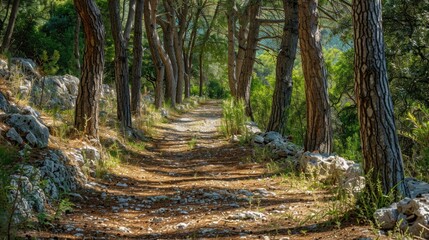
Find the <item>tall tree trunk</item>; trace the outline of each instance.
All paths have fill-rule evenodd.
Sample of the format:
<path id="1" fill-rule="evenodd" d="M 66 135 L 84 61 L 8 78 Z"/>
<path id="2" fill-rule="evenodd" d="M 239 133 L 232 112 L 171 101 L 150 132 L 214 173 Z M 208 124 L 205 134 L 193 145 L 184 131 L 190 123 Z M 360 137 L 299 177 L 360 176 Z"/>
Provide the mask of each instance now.
<path id="1" fill-rule="evenodd" d="M 188 25 L 188 19 L 187 19 L 189 7 L 188 0 L 184 0 L 181 5 L 180 3 L 180 8 L 178 12 L 178 34 L 175 35 L 175 50 L 178 67 L 177 89 L 176 98 L 176 103 L 182 103 L 184 94 L 185 77 L 186 71 L 185 67 L 185 63 L 184 44 L 186 32 Z M 185 96 L 186 98 L 186 93 Z"/>
<path id="2" fill-rule="evenodd" d="M 124 33 L 124 38 L 127 45 L 129 42 L 132 29 L 134 23 L 136 8 L 136 0 L 129 0 L 129 7 L 127 19 L 125 26 Z"/>
<path id="3" fill-rule="evenodd" d="M 15 24 L 19 9 L 19 6 L 20 0 L 14 0 L 12 7 L 11 14 L 9 18 L 9 20 L 6 31 L 4 35 L 2 45 L 0 51 L 2 53 L 4 53 L 8 51 L 10 46 L 14 29 Z"/>
<path id="4" fill-rule="evenodd" d="M 249 30 L 247 39 L 247 44 L 244 56 L 243 64 L 241 68 L 240 75 L 238 79 L 238 85 L 237 94 L 238 98 L 243 99 L 245 103 L 246 107 L 246 113 L 253 121 L 253 116 L 250 103 L 250 94 L 251 80 L 255 58 L 258 41 L 259 28 L 260 26 L 259 22 L 257 19 L 261 6 L 262 0 L 256 0 L 250 1 L 249 12 Z"/>
<path id="5" fill-rule="evenodd" d="M 152 59 L 156 69 L 156 76 L 155 99 L 155 107 L 158 109 L 162 107 L 163 99 L 163 90 L 165 71 L 165 67 L 158 50 L 157 44 L 160 44 L 159 37 L 157 31 L 156 32 L 157 27 L 156 16 L 157 8 L 157 4 L 158 4 L 157 0 L 145 0 L 144 3 L 144 19 L 145 27 L 147 34 L 148 41 Z"/>
<path id="6" fill-rule="evenodd" d="M 186 54 L 185 55 L 185 98 L 188 98 L 190 96 L 190 92 L 192 75 L 192 66 L 194 50 L 197 37 L 197 33 L 199 25 L 199 19 L 201 15 L 202 11 L 205 7 L 207 3 L 207 0 L 203 0 L 205 1 L 198 1 L 197 9 L 195 14 L 194 17 L 192 30 L 190 35 Z"/>
<path id="7" fill-rule="evenodd" d="M 115 48 L 115 78 L 117 98 L 117 114 L 118 118 L 121 122 L 121 126 L 123 130 L 127 130 L 132 128 L 131 112 L 130 107 L 130 101 L 129 80 L 128 61 L 126 44 L 121 28 L 121 23 L 119 15 L 119 0 L 109 0 L 108 2 L 112 32 Z"/>
<path id="8" fill-rule="evenodd" d="M 238 17 L 239 26 L 237 38 L 238 42 L 238 46 L 236 58 L 236 69 L 235 71 L 237 75 L 236 77 L 238 82 L 242 72 L 243 62 L 244 64 L 245 54 L 247 49 L 247 45 L 249 40 L 249 23 L 251 20 L 251 16 L 250 9 L 251 3 L 249 0 L 248 2 L 239 12 L 239 19 Z"/>
<path id="9" fill-rule="evenodd" d="M 379 179 L 382 185 L 384 194 L 388 194 L 393 190 L 397 195 L 410 196 L 409 190 L 404 182 L 404 173 L 402 157 L 396 132 L 392 101 L 389 89 L 387 75 L 383 34 L 381 23 L 382 23 L 381 0 L 353 0 L 353 14 L 355 61 L 354 71 L 356 97 L 357 101 L 362 150 L 364 161 L 364 169 L 366 173 L 371 173 L 372 183 L 375 184 Z"/>
<path id="10" fill-rule="evenodd" d="M 81 21 L 79 15 L 77 15 L 76 18 L 76 23 L 74 35 L 74 52 L 76 67 L 77 71 L 81 72 L 80 54 L 80 46 L 79 42 L 80 38 L 80 31 Z"/>
<path id="11" fill-rule="evenodd" d="M 219 1 L 216 6 L 216 8 L 211 21 L 208 25 L 208 26 L 201 42 L 201 49 L 199 55 L 199 68 L 200 72 L 199 77 L 200 81 L 199 85 L 199 96 L 202 97 L 203 95 L 203 89 L 204 81 L 205 77 L 203 71 L 203 61 L 206 45 L 209 39 L 211 32 L 212 29 L 217 17 L 220 7 L 221 1 Z"/>
<path id="12" fill-rule="evenodd" d="M 273 98 L 271 113 L 267 129 L 267 131 L 275 131 L 285 135 L 286 133 L 286 127 L 288 116 L 288 111 L 291 101 L 293 84 L 292 73 L 296 54 L 298 39 L 298 0 L 283 0 L 283 3 L 285 15 L 285 22 L 283 32 L 282 40 L 279 53 L 277 57 L 276 70 L 276 80 Z"/>
<path id="13" fill-rule="evenodd" d="M 299 0 L 299 32 L 303 71 L 305 80 L 305 86 L 307 110 L 307 129 L 304 147 L 305 151 L 317 151 L 321 153 L 330 153 L 332 149 L 332 134 L 330 108 L 327 87 L 327 73 L 323 59 L 322 48 L 320 41 L 320 33 L 318 27 L 318 13 L 317 8 L 318 4 L 318 0 Z"/>
<path id="14" fill-rule="evenodd" d="M 81 19 L 85 36 L 85 49 L 81 76 L 76 104 L 74 127 L 85 134 L 98 139 L 98 122 L 99 102 L 101 90 L 101 86 L 103 77 L 104 61 L 104 46 L 105 32 L 100 12 L 94 0 L 74 0 L 76 10 Z"/>
<path id="15" fill-rule="evenodd" d="M 9 15 L 10 5 L 10 4 L 12 0 L 8 0 L 6 4 L 6 11 L 4 15 L 3 19 L 1 19 L 0 24 L 0 32 L 3 32 L 4 26 L 7 19 Z"/>
<path id="16" fill-rule="evenodd" d="M 183 100 L 183 96 L 185 77 L 185 66 L 183 48 L 183 42 L 179 31 L 179 33 L 175 34 L 175 40 L 174 38 L 175 47 L 175 51 L 177 63 L 178 70 L 177 83 L 176 102 L 180 104 Z"/>
<path id="17" fill-rule="evenodd" d="M 135 21 L 134 31 L 133 52 L 133 62 L 132 79 L 131 86 L 132 84 L 131 93 L 131 110 L 132 114 L 136 115 L 140 115 L 141 103 L 141 90 L 142 82 L 141 84 L 142 66 L 143 48 L 142 44 L 143 14 L 143 0 L 136 0 Z"/>
<path id="18" fill-rule="evenodd" d="M 228 41 L 228 81 L 231 94 L 234 97 L 236 97 L 237 88 L 236 67 L 235 41 L 236 29 L 236 5 L 235 0 L 234 0 L 227 2 L 227 11 L 228 33 L 227 37 Z"/>

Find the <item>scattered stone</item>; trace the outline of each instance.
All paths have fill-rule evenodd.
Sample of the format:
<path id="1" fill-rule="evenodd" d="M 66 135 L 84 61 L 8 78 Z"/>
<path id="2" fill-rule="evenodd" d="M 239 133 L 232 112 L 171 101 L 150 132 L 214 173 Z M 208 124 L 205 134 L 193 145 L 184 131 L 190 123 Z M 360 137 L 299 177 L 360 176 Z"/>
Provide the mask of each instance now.
<path id="1" fill-rule="evenodd" d="M 168 118 L 169 115 L 168 110 L 167 110 L 163 108 L 161 110 L 160 108 L 160 113 L 162 117 L 167 118 Z"/>
<path id="2" fill-rule="evenodd" d="M 188 227 L 189 223 L 182 223 L 184 222 L 177 224 L 176 227 L 178 229 L 184 229 Z"/>
<path id="3" fill-rule="evenodd" d="M 127 233 L 131 233 L 131 230 L 129 228 L 121 226 L 121 227 L 118 228 L 119 231 Z"/>
<path id="4" fill-rule="evenodd" d="M 151 200 L 149 201 L 156 202 L 169 200 L 169 197 L 164 195 L 159 195 L 161 196 L 155 196 L 148 198 Z"/>
<path id="5" fill-rule="evenodd" d="M 270 196 L 276 196 L 276 193 L 268 191 L 264 188 L 259 188 L 255 190 L 261 195 L 265 197 Z"/>
<path id="6" fill-rule="evenodd" d="M 250 211 L 246 211 L 244 212 L 243 212 L 232 214 L 228 216 L 228 219 L 237 220 L 256 220 L 260 219 L 265 220 L 266 218 L 265 214 L 258 212 Z"/>
<path id="7" fill-rule="evenodd" d="M 261 133 L 261 130 L 260 130 L 255 122 L 250 121 L 246 123 L 247 132 L 253 134 Z"/>
<path id="8" fill-rule="evenodd" d="M 94 147 L 90 146 L 86 146 L 81 149 L 82 155 L 86 161 L 89 161 L 98 162 L 101 158 L 100 152 Z"/>
<path id="9" fill-rule="evenodd" d="M 163 221 L 165 219 L 161 217 L 155 217 L 149 220 L 151 221 L 149 222 L 154 223 L 159 223 Z"/>
<path id="10" fill-rule="evenodd" d="M 116 185 L 116 186 L 121 187 L 127 187 L 129 186 L 125 183 L 118 182 Z"/>
<path id="11" fill-rule="evenodd" d="M 254 196 L 255 195 L 251 192 L 247 190 L 242 189 L 238 191 L 238 194 L 240 194 L 244 195 L 248 197 Z"/>

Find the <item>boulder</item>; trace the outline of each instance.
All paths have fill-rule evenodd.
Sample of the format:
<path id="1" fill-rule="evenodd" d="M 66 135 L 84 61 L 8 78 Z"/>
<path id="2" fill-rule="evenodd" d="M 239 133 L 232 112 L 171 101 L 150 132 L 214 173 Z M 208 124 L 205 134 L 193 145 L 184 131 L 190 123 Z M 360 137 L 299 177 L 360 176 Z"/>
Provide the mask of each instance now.
<path id="1" fill-rule="evenodd" d="M 43 107 L 49 108 L 70 109 L 74 108 L 78 92 L 79 79 L 71 75 L 65 75 L 63 76 L 47 76 L 35 81 L 32 86 L 31 91 L 31 100 L 34 104 L 39 105 Z"/>
<path id="2" fill-rule="evenodd" d="M 267 131 L 264 135 L 263 133 L 264 141 L 265 143 L 269 143 L 275 141 L 283 141 L 283 137 L 280 133 L 272 131 L 268 132 Z"/>
<path id="3" fill-rule="evenodd" d="M 388 207 L 386 208 L 382 208 L 377 210 L 374 214 L 374 218 L 381 228 L 385 230 L 393 229 L 396 225 L 396 224 L 399 214 L 398 210 L 394 207 Z"/>
<path id="4" fill-rule="evenodd" d="M 14 129 L 16 128 L 10 128 L 8 132 L 6 133 L 6 137 L 15 142 L 21 145 L 24 141 L 23 140 L 16 130 Z"/>
<path id="5" fill-rule="evenodd" d="M 38 71 L 37 70 L 37 65 L 33 60 L 24 58 L 12 58 L 11 60 L 11 64 L 12 62 L 14 68 L 16 68 L 20 69 L 23 73 L 32 75 L 38 78 L 40 78 L 40 75 Z"/>
<path id="6" fill-rule="evenodd" d="M 6 61 L 2 59 L 0 59 L 0 76 L 6 79 L 8 79 L 10 75 L 10 73 L 7 61 Z"/>
<path id="7" fill-rule="evenodd" d="M 44 148 L 48 146 L 49 136 L 49 131 L 47 127 L 40 122 L 37 118 L 32 115 L 11 114 L 7 119 L 5 123 L 15 128 L 20 134 L 25 135 L 25 138 L 29 141 L 32 146 L 40 148 Z"/>
<path id="8" fill-rule="evenodd" d="M 251 141 L 253 145 L 259 145 L 264 144 L 264 138 L 262 136 L 258 135 L 255 135 L 253 136 Z"/>
<path id="9" fill-rule="evenodd" d="M 4 95 L 0 92 L 0 110 L 5 111 L 3 112 L 8 113 L 9 111 L 10 104 L 9 103 Z"/>
<path id="10" fill-rule="evenodd" d="M 86 146 L 81 149 L 81 151 L 82 155 L 86 161 L 89 161 L 98 162 L 101 158 L 100 152 L 94 147 L 90 146 Z"/>
<path id="11" fill-rule="evenodd" d="M 406 178 L 405 181 L 411 193 L 411 197 L 414 198 L 415 198 L 422 195 L 423 194 L 428 194 L 429 192 L 429 184 L 425 182 L 417 180 L 418 179 L 412 178 Z"/>
<path id="12" fill-rule="evenodd" d="M 261 131 L 255 122 L 249 121 L 250 122 L 246 122 L 245 126 L 247 130 L 248 133 L 253 134 L 261 133 Z"/>
<path id="13" fill-rule="evenodd" d="M 423 194 L 416 198 L 405 198 L 399 202 L 392 204 L 389 208 L 385 208 L 379 209 L 374 213 L 374 217 L 383 229 L 388 230 L 394 229 L 395 226 L 399 226 L 402 231 L 406 231 L 411 235 L 416 236 L 423 239 L 429 239 L 429 194 Z"/>

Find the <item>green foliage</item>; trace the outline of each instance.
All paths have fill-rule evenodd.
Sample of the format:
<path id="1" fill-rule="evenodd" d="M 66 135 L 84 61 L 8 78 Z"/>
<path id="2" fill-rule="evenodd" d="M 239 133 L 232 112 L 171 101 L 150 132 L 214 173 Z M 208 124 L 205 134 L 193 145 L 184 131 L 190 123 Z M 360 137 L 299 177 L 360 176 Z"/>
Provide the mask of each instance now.
<path id="1" fill-rule="evenodd" d="M 245 114 L 245 103 L 241 100 L 228 99 L 223 101 L 223 115 L 221 127 L 221 130 L 224 135 L 228 137 L 235 135 L 246 134 L 246 129 L 245 124 L 248 119 Z"/>
<path id="2" fill-rule="evenodd" d="M 356 104 L 354 98 L 354 85 L 353 60 L 354 54 L 353 49 L 348 49 L 343 51 L 338 48 L 332 47 L 324 52 L 325 54 L 325 61 L 329 74 L 329 95 L 333 113 L 332 120 L 334 131 L 334 151 L 341 156 L 354 161 L 362 161 L 362 156 L 360 143 L 359 126 Z"/>
<path id="3" fill-rule="evenodd" d="M 254 74 L 251 89 L 252 93 L 251 96 L 251 104 L 254 115 L 254 119 L 258 126 L 262 129 L 266 129 L 269 119 L 271 111 L 272 100 L 273 92 L 275 84 L 275 74 L 276 56 L 273 55 L 273 53 L 266 52 L 258 56 L 258 60 L 260 61 L 260 64 L 255 66 L 255 70 L 256 74 Z"/>
<path id="4" fill-rule="evenodd" d="M 73 208 L 74 204 L 67 198 L 61 198 L 61 199 L 58 204 L 55 212 L 54 217 L 55 219 L 59 219 L 62 215 L 73 210 Z"/>
<path id="5" fill-rule="evenodd" d="M 411 128 L 407 131 L 400 131 L 400 134 L 412 140 L 413 142 L 411 159 L 405 162 L 406 168 L 410 176 L 414 176 L 420 179 L 427 181 L 429 180 L 427 173 L 429 170 L 429 108 L 423 106 L 419 104 L 415 104 L 412 109 L 408 112 L 406 120 L 407 120 Z"/>
<path id="6" fill-rule="evenodd" d="M 197 138 L 195 135 L 190 141 L 189 139 L 188 146 L 190 150 L 191 150 L 195 148 L 197 144 Z"/>
<path id="7" fill-rule="evenodd" d="M 43 50 L 40 59 L 42 63 L 42 69 L 44 74 L 47 75 L 55 75 L 58 71 L 59 69 L 58 62 L 60 58 L 60 55 L 58 51 L 56 50 L 55 49 L 51 57 L 49 57 L 46 50 Z"/>
<path id="8" fill-rule="evenodd" d="M 14 149 L 3 146 L 0 145 L 0 236 L 7 236 L 13 232 L 14 228 L 11 216 L 14 210 L 14 207 L 8 196 L 9 192 L 12 188 L 10 184 L 11 180 L 11 176 L 15 169 L 16 164 L 14 163 L 16 159 L 17 153 Z"/>
<path id="9" fill-rule="evenodd" d="M 356 200 L 356 211 L 360 219 L 366 222 L 374 222 L 373 213 L 378 209 L 391 205 L 395 200 L 395 194 L 396 186 L 393 188 L 391 190 L 388 194 L 384 194 L 381 179 L 379 178 L 374 182 L 371 178 L 372 171 L 371 171 L 365 175 L 366 182 L 366 186 L 362 192 L 358 193 Z"/>
<path id="10" fill-rule="evenodd" d="M 31 58 L 41 65 L 46 74 L 59 73 L 59 74 L 70 73 L 77 75 L 73 50 L 74 31 L 77 17 L 72 1 L 69 0 L 48 2 L 41 0 L 28 1 L 20 5 L 20 11 L 18 16 L 14 33 L 14 40 L 11 50 L 15 56 L 19 56 Z M 80 44 L 81 49 L 83 49 L 83 44 Z"/>
<path id="11" fill-rule="evenodd" d="M 221 82 L 213 80 L 210 80 L 207 85 L 207 94 L 209 98 L 216 99 L 224 99 L 228 97 L 229 96 L 229 92 L 226 89 L 228 88 L 225 86 L 223 86 Z"/>

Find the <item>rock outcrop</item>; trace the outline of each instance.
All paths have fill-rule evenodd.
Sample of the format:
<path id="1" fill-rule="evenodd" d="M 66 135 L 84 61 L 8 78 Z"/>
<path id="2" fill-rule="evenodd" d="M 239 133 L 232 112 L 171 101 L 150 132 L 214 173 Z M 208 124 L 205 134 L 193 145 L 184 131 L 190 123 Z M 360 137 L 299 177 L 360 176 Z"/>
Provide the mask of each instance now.
<path id="1" fill-rule="evenodd" d="M 411 199 L 412 198 L 406 198 L 398 202 L 391 205 L 390 207 L 378 209 L 374 214 L 374 217 L 376 221 L 382 229 L 389 230 L 393 229 L 397 227 L 403 231 L 415 236 L 417 236 L 423 239 L 429 239 L 429 194 L 424 194 L 419 197 Z"/>
<path id="2" fill-rule="evenodd" d="M 38 119 L 35 116 L 31 115 L 16 114 L 12 114 L 7 117 L 5 123 L 14 128 L 16 132 L 20 133 L 30 146 L 41 148 L 44 148 L 48 146 L 49 138 L 49 131 L 47 127 Z"/>
<path id="3" fill-rule="evenodd" d="M 64 75 L 62 76 L 46 76 L 34 81 L 31 88 L 31 101 L 32 103 L 41 107 L 50 109 L 57 108 L 63 110 L 70 109 L 74 109 L 78 91 L 79 79 L 71 75 Z"/>

